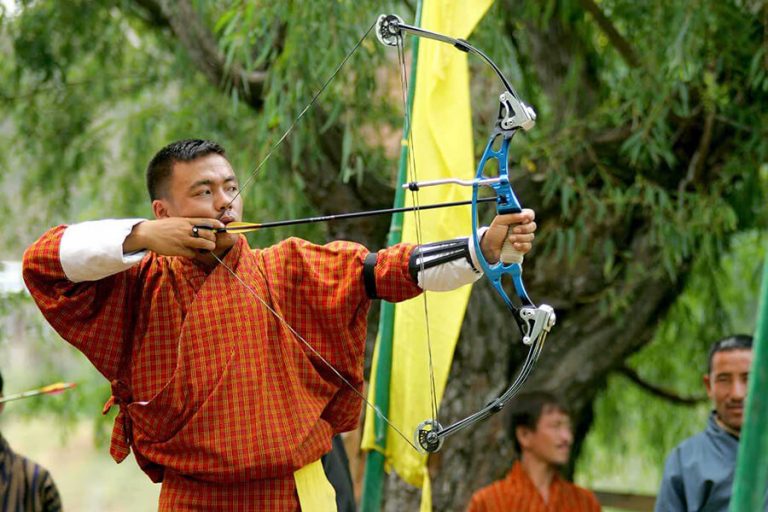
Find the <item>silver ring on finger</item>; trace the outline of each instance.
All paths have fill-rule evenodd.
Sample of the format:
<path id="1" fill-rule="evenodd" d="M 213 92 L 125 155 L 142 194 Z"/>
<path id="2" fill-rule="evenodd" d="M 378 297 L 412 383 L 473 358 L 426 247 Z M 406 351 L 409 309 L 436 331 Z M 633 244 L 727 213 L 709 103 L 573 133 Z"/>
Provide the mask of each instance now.
<path id="1" fill-rule="evenodd" d="M 193 226 L 192 229 L 192 237 L 197 238 L 199 238 L 199 230 L 198 226 Z"/>

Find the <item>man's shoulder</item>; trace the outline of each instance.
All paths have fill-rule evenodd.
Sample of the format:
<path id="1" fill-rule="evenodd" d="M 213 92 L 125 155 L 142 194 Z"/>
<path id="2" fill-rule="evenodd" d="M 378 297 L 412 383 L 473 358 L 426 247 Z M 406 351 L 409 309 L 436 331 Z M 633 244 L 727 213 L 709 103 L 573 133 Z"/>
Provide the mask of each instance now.
<path id="1" fill-rule="evenodd" d="M 502 478 L 491 483 L 481 488 L 474 494 L 480 496 L 491 495 L 500 492 L 505 492 L 514 482 L 509 482 L 507 478 Z"/>
<path id="2" fill-rule="evenodd" d="M 565 488 L 566 492 L 571 495 L 569 501 L 574 504 L 578 504 L 580 510 L 599 510 L 599 503 L 594 493 L 590 490 L 568 481 L 561 479 L 561 483 Z"/>
<path id="3" fill-rule="evenodd" d="M 706 431 L 701 431 L 681 441 L 672 451 L 672 453 L 678 453 L 685 454 L 694 451 L 699 451 L 705 446 L 709 444 L 708 437 Z"/>
<path id="4" fill-rule="evenodd" d="M 9 454 L 12 466 L 17 471 L 23 471 L 29 477 L 43 478 L 49 474 L 48 470 L 44 467 L 30 458 L 16 452 L 9 448 L 8 453 Z"/>
<path id="5" fill-rule="evenodd" d="M 495 510 L 497 502 L 506 497 L 508 499 L 511 495 L 509 488 L 509 483 L 506 478 L 502 478 L 483 487 L 474 492 L 471 498 L 468 510 L 473 512 L 478 511 Z"/>
<path id="6" fill-rule="evenodd" d="M 472 501 L 484 502 L 487 501 L 493 501 L 493 498 L 497 496 L 508 496 L 515 491 L 518 486 L 519 482 L 514 474 L 507 474 L 507 475 L 477 490 L 473 495 Z"/>
<path id="7" fill-rule="evenodd" d="M 665 479 L 685 475 L 689 478 L 702 471 L 711 472 L 729 457 L 731 452 L 730 448 L 725 451 L 717 439 L 712 438 L 711 434 L 706 430 L 697 433 L 685 439 L 672 449 L 667 456 L 665 463 Z"/>

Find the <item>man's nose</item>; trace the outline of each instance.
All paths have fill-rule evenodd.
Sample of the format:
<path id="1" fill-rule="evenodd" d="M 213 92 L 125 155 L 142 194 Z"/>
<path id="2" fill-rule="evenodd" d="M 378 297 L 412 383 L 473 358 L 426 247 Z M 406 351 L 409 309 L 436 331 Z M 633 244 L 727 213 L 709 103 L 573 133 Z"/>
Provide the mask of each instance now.
<path id="1" fill-rule="evenodd" d="M 746 397 L 747 389 L 747 382 L 737 379 L 734 383 L 731 394 L 733 399 L 743 399 Z"/>
<path id="2" fill-rule="evenodd" d="M 215 194 L 215 202 L 214 206 L 217 211 L 225 211 L 231 206 L 232 198 L 225 190 L 221 189 Z"/>

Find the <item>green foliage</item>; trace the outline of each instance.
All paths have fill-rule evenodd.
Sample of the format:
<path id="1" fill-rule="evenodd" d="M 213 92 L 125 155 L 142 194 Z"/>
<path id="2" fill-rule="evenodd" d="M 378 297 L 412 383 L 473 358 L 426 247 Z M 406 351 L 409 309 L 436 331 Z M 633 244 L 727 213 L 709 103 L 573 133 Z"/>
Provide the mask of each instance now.
<path id="1" fill-rule="evenodd" d="M 290 126 L 385 6 L 374 2 L 310 2 L 234 2 L 230 3 L 198 2 L 199 14 L 215 35 L 228 65 L 249 72 L 269 68 L 261 107 L 255 113 L 251 105 L 245 104 L 233 84 L 210 84 L 167 29 L 157 29 L 135 14 L 141 9 L 130 1 L 61 3 L 44 1 L 28 4 L 0 26 L 0 42 L 9 58 L 0 63 L 0 106 L 7 120 L 0 128 L 3 138 L 22 142 L 23 151 L 0 154 L 0 167 L 9 200 L 1 206 L 6 216 L 34 205 L 33 224 L 42 225 L 106 216 L 150 215 L 141 173 L 152 154 L 168 141 L 186 137 L 211 137 L 230 149 L 230 157 L 244 182 Z M 299 168 L 308 168 L 336 176 L 339 181 L 360 183 L 372 171 L 387 179 L 394 167 L 383 143 L 370 136 L 371 121 L 400 127 L 399 105 L 377 79 L 377 65 L 386 53 L 370 35 L 282 146 L 259 171 L 246 191 L 246 218 L 269 220 L 313 214 L 307 200 Z M 344 146 L 340 162 L 329 162 L 320 148 L 330 126 L 342 122 Z M 0 249 L 7 252 L 31 242 L 31 235 L 20 229 Z M 268 243 L 284 237 L 287 230 L 254 234 L 255 243 Z M 317 239 L 319 227 L 291 229 L 291 233 Z M 26 169 L 21 177 L 11 170 Z M 395 70 L 394 62 L 382 63 Z"/>
<path id="2" fill-rule="evenodd" d="M 754 334 L 763 266 L 768 250 L 768 236 L 757 232 L 747 232 L 736 237 L 729 252 L 723 255 L 721 268 L 705 267 L 701 259 L 684 291 L 679 297 L 668 316 L 661 321 L 653 341 L 629 359 L 626 364 L 636 370 L 645 381 L 683 397 L 706 397 L 702 377 L 706 371 L 709 346 L 718 339 L 737 333 Z M 694 407 L 677 405 L 644 391 L 621 375 L 617 374 L 609 378 L 605 390 L 600 393 L 595 403 L 595 419 L 577 467 L 579 478 L 597 487 L 653 493 L 657 491 L 664 460 L 669 451 L 685 438 L 703 429 L 710 407 L 707 399 Z"/>
<path id="3" fill-rule="evenodd" d="M 0 367 L 4 380 L 4 394 L 8 395 L 63 381 L 75 382 L 78 387 L 55 395 L 43 395 L 7 403 L 3 413 L 4 417 L 37 417 L 41 415 L 52 415 L 57 417 L 55 435 L 66 435 L 81 420 L 88 419 L 94 422 L 97 443 L 105 443 L 112 423 L 109 418 L 101 415 L 99 405 L 105 402 L 110 395 L 109 384 L 90 364 L 82 354 L 67 344 L 47 325 L 27 294 L 20 294 L 0 296 Z"/>
<path id="4" fill-rule="evenodd" d="M 566 120 L 566 126 L 551 125 L 541 117 L 536 131 L 530 133 L 526 156 L 548 171 L 544 184 L 547 200 L 558 202 L 566 225 L 573 218 L 584 217 L 601 223 L 607 219 L 627 218 L 643 219 L 663 257 L 663 270 L 674 278 L 682 265 L 693 257 L 706 257 L 713 266 L 731 234 L 754 227 L 765 227 L 765 181 L 758 176 L 767 152 L 765 93 L 766 61 L 755 56 L 765 52 L 757 7 L 733 2 L 694 2 L 674 9 L 666 3 L 617 0 L 599 3 L 640 58 L 640 66 L 631 69 L 606 46 L 605 35 L 592 23 L 563 3 L 558 11 L 588 43 L 586 60 L 597 63 L 598 99 L 588 111 Z M 563 82 L 563 95 L 583 95 L 584 83 Z M 614 151 L 607 141 L 622 126 L 629 131 Z M 562 250 L 570 235 L 563 234 L 555 241 L 558 251 Z M 590 239 L 594 231 L 575 230 L 574 236 Z M 574 162 L 590 161 L 574 175 Z M 553 98 L 534 96 L 536 100 L 553 102 Z M 621 261 L 625 256 L 617 252 L 614 257 Z M 730 151 L 736 144 L 742 150 Z"/>

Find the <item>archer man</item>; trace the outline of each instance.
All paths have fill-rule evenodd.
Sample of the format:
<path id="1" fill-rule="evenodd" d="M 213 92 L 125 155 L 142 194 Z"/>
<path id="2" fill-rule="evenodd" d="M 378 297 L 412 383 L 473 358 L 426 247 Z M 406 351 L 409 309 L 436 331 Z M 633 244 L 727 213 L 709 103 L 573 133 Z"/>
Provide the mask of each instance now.
<path id="1" fill-rule="evenodd" d="M 374 297 L 395 302 L 415 297 L 423 290 L 447 290 L 471 283 L 480 276 L 473 245 L 466 238 L 419 246 L 400 244 L 375 252 L 345 240 L 319 246 L 293 237 L 268 248 L 251 249 L 243 236 L 223 231 L 228 223 L 242 220 L 243 202 L 234 172 L 221 145 L 206 140 L 182 140 L 162 148 L 149 163 L 146 176 L 154 219 L 108 219 L 52 228 L 27 249 L 23 263 L 24 280 L 44 316 L 63 338 L 82 351 L 111 384 L 112 396 L 104 407 L 119 406 L 111 441 L 110 455 L 119 463 L 133 450 L 136 461 L 154 482 L 163 482 L 159 502 L 160 511 L 219 510 L 332 510 L 334 498 L 318 460 L 330 449 L 333 435 L 356 428 L 360 416 L 367 312 Z M 533 210 L 496 217 L 482 237 L 481 250 L 490 263 L 497 261 L 505 238 L 521 253 L 530 251 L 536 227 Z"/>

